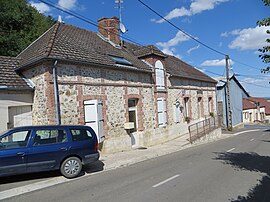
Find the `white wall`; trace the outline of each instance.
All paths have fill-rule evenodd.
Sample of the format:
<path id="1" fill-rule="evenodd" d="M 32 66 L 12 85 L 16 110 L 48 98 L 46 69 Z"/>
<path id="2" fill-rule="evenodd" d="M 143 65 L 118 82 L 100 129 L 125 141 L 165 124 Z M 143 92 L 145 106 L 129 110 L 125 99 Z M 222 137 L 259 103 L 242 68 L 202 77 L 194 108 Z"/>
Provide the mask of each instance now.
<path id="1" fill-rule="evenodd" d="M 32 93 L 24 93 L 26 94 L 18 93 L 4 92 L 0 92 L 0 131 L 3 131 L 8 129 L 9 117 L 9 107 L 14 107 L 25 106 L 28 108 L 32 106 L 33 101 L 33 97 Z M 29 124 L 30 123 L 29 116 L 29 110 L 27 112 L 23 111 L 22 112 L 21 114 L 26 113 L 28 113 L 26 117 L 28 117 L 24 121 L 24 124 Z M 16 115 L 20 114 L 19 112 Z M 29 121 L 26 123 L 25 122 L 25 121 Z"/>

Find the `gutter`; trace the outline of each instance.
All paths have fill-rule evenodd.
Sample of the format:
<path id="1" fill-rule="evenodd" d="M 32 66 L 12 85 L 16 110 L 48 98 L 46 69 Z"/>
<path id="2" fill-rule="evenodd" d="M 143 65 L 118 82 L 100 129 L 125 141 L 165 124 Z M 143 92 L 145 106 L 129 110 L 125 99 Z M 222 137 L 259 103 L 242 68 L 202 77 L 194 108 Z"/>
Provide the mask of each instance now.
<path id="1" fill-rule="evenodd" d="M 57 71 L 56 67 L 57 63 L 57 61 L 56 59 L 53 65 L 53 76 L 54 90 L 55 100 L 56 116 L 56 121 L 57 125 L 61 125 L 61 120 L 60 109 L 59 94 L 58 88 L 57 77 Z"/>

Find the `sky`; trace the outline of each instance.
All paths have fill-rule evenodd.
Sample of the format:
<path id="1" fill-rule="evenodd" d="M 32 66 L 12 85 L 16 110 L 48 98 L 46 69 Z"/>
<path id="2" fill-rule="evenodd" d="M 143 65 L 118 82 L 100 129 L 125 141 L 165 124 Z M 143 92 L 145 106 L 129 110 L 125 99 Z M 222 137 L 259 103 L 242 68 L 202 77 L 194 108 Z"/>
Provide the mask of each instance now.
<path id="1" fill-rule="evenodd" d="M 270 36 L 266 33 L 267 27 L 257 27 L 256 22 L 264 18 L 269 17 L 270 11 L 270 7 L 265 6 L 261 0 L 140 0 L 180 29 L 177 29 L 164 20 L 145 6 L 139 0 L 123 0 L 121 12 L 122 22 L 128 31 L 122 35 L 126 38 L 141 45 L 147 45 L 152 44 L 156 46 L 165 53 L 175 56 L 212 77 L 225 77 L 225 54 L 229 55 L 229 59 L 230 74 L 235 74 L 240 82 L 248 93 L 254 97 L 270 97 L 270 74 L 262 74 L 260 70 L 267 66 L 259 57 L 260 52 L 257 50 L 268 44 L 264 41 Z M 91 22 L 97 23 L 97 20 L 103 17 L 119 16 L 119 9 L 114 0 L 42 0 L 51 3 L 58 7 L 63 8 L 86 18 Z M 45 15 L 51 15 L 57 20 L 59 15 L 65 23 L 70 24 L 92 31 L 97 32 L 97 27 L 89 23 L 83 21 L 69 14 L 47 5 L 38 0 L 30 0 L 29 3 Z M 188 34 L 191 38 L 184 34 Z"/>

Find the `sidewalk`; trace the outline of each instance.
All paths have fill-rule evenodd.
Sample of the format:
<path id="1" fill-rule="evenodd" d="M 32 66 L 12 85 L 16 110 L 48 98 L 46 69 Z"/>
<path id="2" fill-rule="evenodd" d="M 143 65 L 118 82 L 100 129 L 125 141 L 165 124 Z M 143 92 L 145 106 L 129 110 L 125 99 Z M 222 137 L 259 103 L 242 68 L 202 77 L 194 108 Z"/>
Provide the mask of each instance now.
<path id="1" fill-rule="evenodd" d="M 140 148 L 129 151 L 127 151 L 111 154 L 102 154 L 101 152 L 100 161 L 104 164 L 103 166 L 103 170 L 109 170 L 114 169 L 119 167 L 123 167 L 136 163 L 141 162 L 145 160 L 150 159 L 179 151 L 187 148 L 196 146 L 197 145 L 208 143 L 209 141 L 202 141 L 192 144 L 188 141 L 189 137 L 188 133 L 187 135 L 181 136 L 180 137 L 162 144 L 146 148 Z M 232 133 L 228 134 L 222 134 L 220 137 L 210 141 L 211 142 L 226 138 L 232 136 Z"/>

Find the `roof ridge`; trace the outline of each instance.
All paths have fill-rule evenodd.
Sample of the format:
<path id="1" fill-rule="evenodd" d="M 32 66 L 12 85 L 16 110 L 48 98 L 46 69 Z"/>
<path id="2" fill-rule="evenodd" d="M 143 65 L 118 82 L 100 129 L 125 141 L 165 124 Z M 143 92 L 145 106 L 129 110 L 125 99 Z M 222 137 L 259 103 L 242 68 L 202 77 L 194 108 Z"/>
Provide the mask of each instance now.
<path id="1" fill-rule="evenodd" d="M 55 25 L 55 26 L 49 41 L 47 45 L 47 47 L 45 51 L 45 54 L 47 54 L 47 58 L 49 56 L 52 50 L 56 36 L 58 29 L 61 23 L 59 22 L 58 21 Z"/>

